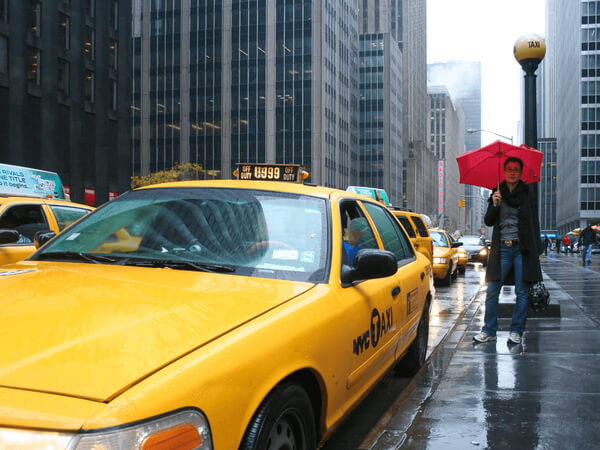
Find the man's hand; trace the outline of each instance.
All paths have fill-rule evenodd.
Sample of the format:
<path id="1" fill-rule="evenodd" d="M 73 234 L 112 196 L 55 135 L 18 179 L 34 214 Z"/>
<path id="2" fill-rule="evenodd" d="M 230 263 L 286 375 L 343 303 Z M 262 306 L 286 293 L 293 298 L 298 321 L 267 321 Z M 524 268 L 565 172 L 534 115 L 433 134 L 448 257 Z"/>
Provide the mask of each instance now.
<path id="1" fill-rule="evenodd" d="M 498 205 L 502 199 L 502 198 L 501 194 L 499 190 L 497 190 L 493 193 L 492 198 L 494 206 L 498 206 Z"/>

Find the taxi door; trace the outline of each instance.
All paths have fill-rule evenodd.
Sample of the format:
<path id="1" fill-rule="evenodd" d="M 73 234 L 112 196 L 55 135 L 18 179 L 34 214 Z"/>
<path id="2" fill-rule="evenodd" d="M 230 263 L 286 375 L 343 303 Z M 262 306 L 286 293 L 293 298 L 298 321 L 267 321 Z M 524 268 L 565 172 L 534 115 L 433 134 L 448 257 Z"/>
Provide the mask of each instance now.
<path id="1" fill-rule="evenodd" d="M 342 289 L 338 303 L 343 310 L 343 325 L 339 331 L 340 338 L 346 342 L 343 350 L 347 352 L 346 381 L 346 392 L 342 401 L 347 407 L 353 403 L 389 368 L 393 361 L 399 332 L 403 326 L 404 306 L 401 300 L 402 288 L 398 277 L 395 275 L 383 278 L 359 281 L 347 286 L 342 285 Z M 361 206 L 361 202 L 354 199 L 345 199 L 339 202 L 341 226 L 343 237 L 341 244 L 342 264 L 351 265 L 350 259 L 354 256 L 351 247 L 366 248 L 381 248 L 381 240 L 375 231 L 374 224 Z"/>
<path id="2" fill-rule="evenodd" d="M 400 292 L 394 299 L 398 302 L 397 311 L 398 309 L 397 320 L 398 326 L 395 357 L 399 357 L 411 342 L 416 333 L 420 316 L 429 287 L 429 277 L 422 257 L 417 257 L 407 235 L 389 211 L 377 204 L 365 202 L 364 206 L 372 219 L 380 236 L 384 249 L 391 251 L 396 256 L 398 263 L 398 270 L 396 274 L 397 284 L 400 288 Z"/>
<path id="3" fill-rule="evenodd" d="M 12 229 L 20 232 L 19 242 L 7 244 L 0 244 L 0 265 L 16 262 L 25 259 L 36 251 L 33 241 L 33 237 L 36 231 L 49 229 L 49 223 L 46 213 L 43 209 L 41 204 L 29 203 L 18 203 L 14 204 L 8 204 L 4 209 L 0 211 L 0 229 Z"/>

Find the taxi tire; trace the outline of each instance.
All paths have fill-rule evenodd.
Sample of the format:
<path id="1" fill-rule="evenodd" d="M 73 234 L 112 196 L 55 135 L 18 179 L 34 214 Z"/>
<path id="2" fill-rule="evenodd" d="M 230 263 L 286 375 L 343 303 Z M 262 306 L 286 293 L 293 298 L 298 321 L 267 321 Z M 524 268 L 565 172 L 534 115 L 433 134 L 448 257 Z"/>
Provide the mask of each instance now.
<path id="1" fill-rule="evenodd" d="M 413 376 L 418 372 L 425 362 L 427 351 L 429 328 L 429 301 L 427 301 L 424 307 L 423 313 L 417 329 L 417 335 L 411 344 L 407 353 L 399 363 L 394 368 L 397 374 L 408 376 Z"/>
<path id="2" fill-rule="evenodd" d="M 466 268 L 462 267 L 464 268 L 459 268 L 458 270 L 459 274 L 464 275 L 466 271 Z"/>
<path id="3" fill-rule="evenodd" d="M 305 390 L 296 383 L 284 383 L 273 390 L 262 403 L 249 424 L 239 449 L 250 450 L 259 450 L 269 448 L 293 448 L 299 450 L 314 450 L 317 446 L 315 417 L 311 401 Z"/>
<path id="4" fill-rule="evenodd" d="M 452 274 L 453 265 L 450 261 L 448 268 L 447 275 L 446 273 L 445 277 L 440 279 L 440 285 L 445 286 L 450 286 L 453 277 Z"/>

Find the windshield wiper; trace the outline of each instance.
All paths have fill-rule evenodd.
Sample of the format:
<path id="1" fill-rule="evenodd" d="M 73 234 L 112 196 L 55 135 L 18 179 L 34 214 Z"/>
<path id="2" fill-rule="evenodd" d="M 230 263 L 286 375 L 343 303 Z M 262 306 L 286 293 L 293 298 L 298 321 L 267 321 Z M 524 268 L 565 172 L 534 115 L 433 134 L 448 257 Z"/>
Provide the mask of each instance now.
<path id="1" fill-rule="evenodd" d="M 37 255 L 36 259 L 39 260 L 47 259 L 54 260 L 52 259 L 61 260 L 73 260 L 80 261 L 89 262 L 97 264 L 104 263 L 114 263 L 118 261 L 117 259 L 98 254 L 80 252 L 68 251 L 57 251 L 53 252 L 48 252 Z"/>
<path id="2" fill-rule="evenodd" d="M 152 267 L 165 268 L 163 267 L 182 270 L 193 270 L 212 273 L 231 273 L 236 272 L 234 268 L 229 266 L 210 263 L 195 262 L 184 260 L 168 260 L 156 259 L 134 258 L 127 258 L 119 263 L 122 263 L 120 264 L 143 267 Z"/>

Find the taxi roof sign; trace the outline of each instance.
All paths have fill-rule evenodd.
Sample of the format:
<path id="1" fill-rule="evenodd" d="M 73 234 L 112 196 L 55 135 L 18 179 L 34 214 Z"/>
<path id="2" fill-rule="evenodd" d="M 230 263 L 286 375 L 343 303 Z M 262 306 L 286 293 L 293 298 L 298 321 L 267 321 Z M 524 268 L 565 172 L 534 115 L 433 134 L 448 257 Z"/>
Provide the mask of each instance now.
<path id="1" fill-rule="evenodd" d="M 30 196 L 44 198 L 65 199 L 65 194 L 61 179 L 57 173 L 24 167 L 0 163 L 0 194 L 18 196 Z"/>
<path id="2" fill-rule="evenodd" d="M 257 163 L 238 163 L 234 174 L 239 180 L 268 181 L 278 181 L 302 183 L 309 175 L 304 169 L 304 167 L 298 164 L 279 164 Z"/>

